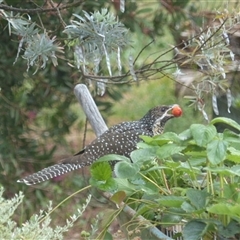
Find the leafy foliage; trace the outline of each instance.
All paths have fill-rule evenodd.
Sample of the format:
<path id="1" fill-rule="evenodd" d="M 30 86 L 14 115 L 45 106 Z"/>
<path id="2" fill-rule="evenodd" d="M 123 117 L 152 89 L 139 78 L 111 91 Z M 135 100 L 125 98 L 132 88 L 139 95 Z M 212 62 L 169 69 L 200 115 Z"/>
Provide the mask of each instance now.
<path id="1" fill-rule="evenodd" d="M 66 147 L 66 142 L 64 136 L 69 133 L 72 125 L 79 119 L 79 128 L 83 127 L 84 116 L 78 116 L 70 106 L 77 101 L 73 96 L 73 89 L 75 84 L 81 81 L 81 75 L 66 64 L 66 61 L 62 61 L 64 53 L 68 60 L 74 55 L 71 51 L 63 52 L 64 39 L 61 44 L 59 39 L 64 29 L 56 16 L 58 16 L 54 9 L 51 14 L 40 10 L 39 15 L 27 11 L 33 9 L 36 5 L 29 3 L 21 3 L 20 8 L 27 10 L 16 13 L 17 12 L 1 9 L 10 7 L 4 4 L 0 5 L 2 18 L 1 21 L 2 27 L 1 44 L 5 46 L 1 49 L 0 86 L 0 108 L 2 113 L 0 123 L 0 148 L 1 156 L 0 160 L 3 167 L 1 171 L 1 184 L 6 188 L 5 194 L 11 194 L 19 189 L 20 185 L 12 184 L 11 188 L 7 187 L 9 183 L 15 182 L 23 172 L 31 172 L 39 170 L 42 166 L 46 166 L 45 160 L 50 160 L 59 145 Z M 119 99 L 123 95 L 115 89 L 105 89 L 105 85 L 99 83 L 96 87 L 91 89 L 94 96 L 98 93 L 101 95 L 107 91 L 111 99 Z M 110 101 L 96 97 L 96 101 L 102 110 L 109 114 L 112 106 Z M 69 19 L 74 7 L 69 7 L 69 14 L 64 13 L 64 18 Z M 90 3 L 85 7 L 93 9 L 99 5 L 95 6 Z M 15 2 L 11 4 L 17 8 L 19 4 Z M 83 6 L 79 5 L 77 9 L 81 10 Z M 28 72 L 26 72 L 26 64 L 25 60 L 27 60 L 27 68 Z M 13 41 L 9 41 L 10 38 L 9 33 Z"/>
<path id="2" fill-rule="evenodd" d="M 28 16 L 29 20 L 24 19 L 26 18 L 21 17 L 19 13 L 14 16 L 12 12 L 10 13 L 2 11 L 3 17 L 8 22 L 9 34 L 13 33 L 21 38 L 19 44 L 17 56 L 14 63 L 16 63 L 19 56 L 20 52 L 26 43 L 26 49 L 25 47 L 23 58 L 27 60 L 28 70 L 30 66 L 36 65 L 37 68 L 35 72 L 40 68 L 45 68 L 49 57 L 50 58 L 54 66 L 57 66 L 57 58 L 54 52 L 62 52 L 62 48 L 54 44 L 53 45 L 54 39 L 49 39 L 46 33 L 44 34 L 39 34 L 39 30 L 36 26 L 36 24 L 31 22 L 30 16 Z"/>
<path id="3" fill-rule="evenodd" d="M 106 60 L 109 75 L 112 76 L 112 70 L 110 57 L 114 58 L 113 54 L 115 55 L 118 62 L 117 64 L 120 75 L 122 66 L 120 54 L 122 48 L 129 44 L 127 38 L 127 33 L 128 31 L 123 24 L 119 22 L 115 16 L 106 9 L 102 9 L 101 12 L 97 11 L 92 14 L 88 14 L 88 13 L 84 11 L 84 18 L 74 13 L 74 16 L 80 21 L 72 20 L 71 21 L 72 24 L 66 26 L 64 32 L 68 34 L 68 35 L 71 40 L 68 44 L 70 46 L 74 46 L 75 48 L 74 53 L 76 64 L 78 68 L 82 67 L 82 71 L 87 75 L 93 71 L 95 75 L 99 75 L 99 67 L 104 55 Z M 91 67 L 90 63 L 94 63 L 92 67 Z"/>
<path id="4" fill-rule="evenodd" d="M 227 30 L 239 22 L 239 14 L 217 13 L 215 16 L 222 24 L 204 29 L 184 42 L 184 48 L 179 42 L 180 35 L 186 28 L 186 16 L 190 16 L 194 27 L 197 26 L 195 3 L 188 1 L 162 1 L 158 4 L 144 6 L 144 2 L 126 1 L 126 12 L 118 14 L 123 26 L 113 14 L 106 11 L 107 1 L 76 1 L 72 3 L 55 3 L 51 1 L 29 1 L 25 3 L 7 0 L 0 7 L 2 29 L 1 42 L 4 47 L 0 49 L 1 56 L 0 63 L 0 109 L 2 113 L 0 123 L 1 142 L 0 146 L 2 171 L 1 184 L 7 186 L 23 171 L 33 172 L 45 165 L 44 159 L 51 159 L 58 143 L 64 143 L 64 136 L 78 117 L 69 106 L 73 103 L 72 90 L 76 83 L 83 81 L 92 86 L 93 94 L 102 95 L 106 93 L 115 100 L 119 100 L 124 88 L 106 89 L 106 82 L 114 84 L 144 81 L 148 79 L 161 79 L 160 71 L 167 78 L 170 71 L 176 70 L 176 61 L 166 61 L 165 55 L 175 49 L 182 54 L 186 64 L 195 65 L 201 70 L 207 70 L 204 77 L 193 88 L 195 95 L 189 98 L 206 118 L 204 96 L 212 94 L 213 107 L 217 113 L 216 96 L 219 88 L 227 94 L 228 111 L 231 105 L 232 94 L 225 78 L 226 70 L 225 68 L 234 57 L 229 47 L 229 38 Z M 150 201 L 156 210 L 160 206 L 164 207 L 155 220 L 159 223 L 177 223 L 186 218 L 189 221 L 184 231 L 189 234 L 188 230 L 194 223 L 199 235 L 216 226 L 224 236 L 233 234 L 239 222 L 231 221 L 227 224 L 191 219 L 201 212 L 214 200 L 210 198 L 220 193 L 225 197 L 233 196 L 236 202 L 239 196 L 232 190 L 237 188 L 238 166 L 240 154 L 238 136 L 229 131 L 218 134 L 213 126 L 193 125 L 191 129 L 179 135 L 173 134 L 164 135 L 164 138 L 145 139 L 146 143 L 139 144 L 140 149 L 132 153 L 133 165 L 127 159 L 116 157 L 120 162 L 116 164 L 115 171 L 118 179 L 111 179 L 110 167 L 105 163 L 94 166 L 92 184 L 100 189 L 116 191 L 118 185 L 120 193 L 115 202 L 120 202 L 125 195 L 130 196 L 137 191 L 143 202 Z M 143 33 L 137 35 L 137 43 L 148 41 L 148 37 L 164 35 L 166 31 L 166 24 L 169 28 L 177 46 L 163 52 L 155 50 L 170 42 L 163 43 L 162 38 L 156 38 L 153 58 L 148 52 L 150 44 L 140 50 L 135 58 L 129 53 L 127 61 L 122 61 L 120 57 L 125 57 L 122 51 L 128 44 L 127 29 Z M 139 214 L 154 216 L 155 212 L 149 210 L 148 205 L 143 204 L 137 209 Z M 112 103 L 96 99 L 100 107 L 108 114 Z M 112 3 L 116 11 L 124 9 L 124 1 L 113 1 Z M 197 191 L 195 195 L 202 199 L 196 206 L 189 187 Z M 224 122 L 239 130 L 238 124 L 221 118 L 218 122 Z M 159 194 L 154 198 L 156 192 L 173 198 L 160 199 Z M 222 185 L 225 180 L 230 183 L 222 193 Z M 28 73 L 25 72 L 26 64 L 19 58 L 20 54 L 27 62 Z M 31 164 L 32 159 L 41 161 L 39 166 Z M 146 58 L 137 63 L 143 53 L 148 53 Z M 5 189 L 15 192 L 15 184 Z M 211 197 L 207 197 L 204 191 L 199 188 L 206 188 Z M 35 190 L 37 198 L 43 198 L 42 194 Z M 37 68 L 32 76 L 32 66 Z M 65 39 L 63 32 L 67 33 L 69 38 Z M 156 159 L 160 159 L 163 164 L 159 165 Z M 193 48 L 189 53 L 185 47 Z M 9 41 L 9 32 L 13 41 Z M 10 6 L 18 7 L 18 11 Z M 218 206 L 211 211 L 217 211 Z M 99 171 L 103 172 L 96 176 Z M 71 67 L 67 66 L 67 61 Z"/>
<path id="5" fill-rule="evenodd" d="M 15 210 L 21 204 L 23 200 L 23 196 L 22 192 L 21 192 L 13 198 L 9 200 L 5 200 L 2 196 L 3 192 L 3 187 L 0 190 L 0 211 L 1 215 L 0 226 L 0 232 L 1 238 L 6 239 L 40 239 L 63 239 L 63 233 L 67 232 L 73 225 L 82 215 L 84 211 L 89 203 L 91 198 L 90 195 L 86 200 L 86 204 L 82 205 L 82 209 L 78 209 L 78 212 L 70 217 L 70 218 L 66 220 L 66 225 L 61 227 L 62 226 L 57 226 L 54 228 L 51 227 L 51 220 L 50 215 L 53 210 L 51 202 L 49 204 L 47 211 L 41 210 L 39 214 L 34 215 L 27 221 L 19 226 L 17 224 L 12 218 Z"/>
<path id="6" fill-rule="evenodd" d="M 214 123 L 220 122 L 239 129 L 240 125 L 230 119 L 218 117 L 208 125 L 194 124 L 187 130 L 179 134 L 168 132 L 158 136 L 150 137 L 143 136 L 144 143 L 139 143 L 139 149 L 132 152 L 131 157 L 132 162 L 130 166 L 128 160 L 111 155 L 112 159 L 118 159 L 119 161 L 115 166 L 116 178 L 109 177 L 109 183 L 111 178 L 115 183 L 114 188 L 108 185 L 115 198 L 115 202 L 118 194 L 123 201 L 123 192 L 127 197 L 125 202 L 134 208 L 137 214 L 143 215 L 156 225 L 170 229 L 173 226 L 178 224 L 183 225 L 183 229 L 182 236 L 187 240 L 196 240 L 201 238 L 226 237 L 237 237 L 240 233 L 239 229 L 240 223 L 239 213 L 240 205 L 240 197 L 238 189 L 240 182 L 239 166 L 240 138 L 239 134 L 232 132 L 227 129 L 222 133 L 218 133 L 215 128 Z M 93 185 L 99 187 L 101 184 L 102 179 Z M 111 159 L 106 156 L 101 161 Z M 92 172 L 92 177 L 95 178 L 96 173 Z M 102 163 L 96 162 L 95 166 Z M 110 168 L 108 176 L 111 172 Z M 116 184 L 118 187 L 116 191 Z"/>

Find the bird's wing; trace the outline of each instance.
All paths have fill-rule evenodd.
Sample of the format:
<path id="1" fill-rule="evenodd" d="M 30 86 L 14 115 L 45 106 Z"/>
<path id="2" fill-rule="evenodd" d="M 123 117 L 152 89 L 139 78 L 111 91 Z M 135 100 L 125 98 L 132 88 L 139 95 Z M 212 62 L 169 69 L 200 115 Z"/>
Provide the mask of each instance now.
<path id="1" fill-rule="evenodd" d="M 74 155 L 74 156 L 83 154 L 84 153 L 86 148 L 84 148 L 75 154 Z"/>
<path id="2" fill-rule="evenodd" d="M 116 154 L 123 155 L 128 157 L 132 151 L 136 149 L 136 145 L 140 140 L 139 135 L 150 135 L 150 132 L 139 129 L 135 130 L 126 131 L 119 133 L 114 132 L 114 133 L 109 131 L 104 133 L 85 148 L 84 152 L 80 155 L 76 155 L 71 158 L 64 159 L 61 163 L 72 163 L 77 164 L 81 163 L 86 165 L 84 166 L 90 165 L 99 158 L 105 155 L 110 154 Z"/>
<path id="3" fill-rule="evenodd" d="M 133 130 L 137 131 L 141 129 L 142 129 L 141 124 L 140 125 L 139 121 L 133 121 L 129 122 L 123 122 L 118 124 L 111 127 L 105 132 L 103 134 L 111 132 L 118 133 L 122 133 L 126 131 L 130 131 Z"/>
<path id="4" fill-rule="evenodd" d="M 126 132 L 133 131 L 131 130 L 138 131 L 140 130 L 140 126 L 137 121 L 132 121 L 134 122 L 123 122 L 111 127 L 101 135 L 92 142 L 92 143 L 97 142 L 99 142 L 99 139 L 106 138 L 108 138 L 109 139 L 111 134 L 119 133 L 126 134 Z M 85 152 L 86 148 L 85 146 L 85 148 L 81 150 L 75 154 L 74 155 L 74 156 L 83 154 Z M 146 132 L 148 132 L 147 129 Z"/>

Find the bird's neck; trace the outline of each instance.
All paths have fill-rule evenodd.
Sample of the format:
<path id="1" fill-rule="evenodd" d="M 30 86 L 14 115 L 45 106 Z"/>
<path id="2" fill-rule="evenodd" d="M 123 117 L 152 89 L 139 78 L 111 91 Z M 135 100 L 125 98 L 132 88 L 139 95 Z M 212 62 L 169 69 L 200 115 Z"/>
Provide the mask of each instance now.
<path id="1" fill-rule="evenodd" d="M 143 129 L 144 128 L 150 131 L 152 131 L 152 127 L 155 121 L 150 114 L 145 115 L 143 118 L 142 117 L 139 121 L 141 125 Z"/>

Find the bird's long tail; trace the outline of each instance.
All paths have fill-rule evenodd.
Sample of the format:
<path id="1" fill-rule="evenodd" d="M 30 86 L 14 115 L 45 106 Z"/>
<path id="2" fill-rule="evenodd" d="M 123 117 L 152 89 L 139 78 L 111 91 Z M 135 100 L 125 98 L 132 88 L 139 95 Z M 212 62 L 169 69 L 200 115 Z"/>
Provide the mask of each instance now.
<path id="1" fill-rule="evenodd" d="M 73 171 L 84 167 L 91 164 L 90 163 L 90 162 L 85 161 L 85 159 L 83 155 L 81 155 L 82 151 L 80 153 L 74 156 L 64 159 L 59 163 L 49 167 L 45 168 L 40 171 L 19 180 L 16 182 L 24 183 L 27 185 L 31 185 L 43 182 L 53 178 L 56 177 L 60 176 L 71 171 Z"/>

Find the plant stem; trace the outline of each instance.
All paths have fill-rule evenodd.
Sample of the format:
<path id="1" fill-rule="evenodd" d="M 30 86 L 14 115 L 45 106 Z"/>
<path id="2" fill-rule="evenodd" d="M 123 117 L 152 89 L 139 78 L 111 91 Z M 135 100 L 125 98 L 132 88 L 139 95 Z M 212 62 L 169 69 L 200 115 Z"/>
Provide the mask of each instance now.
<path id="1" fill-rule="evenodd" d="M 149 178 L 144 175 L 141 173 L 139 173 L 141 176 L 150 182 L 158 188 L 160 192 L 161 192 L 166 195 L 169 195 L 170 193 L 171 192 L 167 192 L 164 188 L 161 187 Z"/>
<path id="2" fill-rule="evenodd" d="M 104 229 L 100 232 L 96 238 L 97 239 L 104 239 L 105 234 L 111 224 L 117 217 L 122 211 L 123 207 L 121 209 L 120 207 L 117 211 L 113 212 L 113 214 L 108 218 L 108 222 L 105 224 L 104 225 Z"/>
<path id="3" fill-rule="evenodd" d="M 87 186 L 75 192 L 66 198 L 62 201 L 55 207 L 44 217 L 39 221 L 39 223 L 43 222 L 47 217 L 49 215 L 53 213 L 51 212 L 53 212 L 60 206 L 65 202 L 75 195 L 90 188 L 92 186 L 90 185 Z"/>

